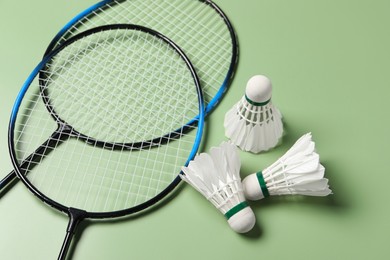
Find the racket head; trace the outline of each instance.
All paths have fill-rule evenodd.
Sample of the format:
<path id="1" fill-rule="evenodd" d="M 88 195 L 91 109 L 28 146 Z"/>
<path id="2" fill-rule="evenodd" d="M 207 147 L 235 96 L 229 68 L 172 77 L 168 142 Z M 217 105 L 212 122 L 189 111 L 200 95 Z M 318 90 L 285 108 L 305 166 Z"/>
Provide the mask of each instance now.
<path id="1" fill-rule="evenodd" d="M 16 173 L 31 192 L 47 204 L 65 213 L 72 207 L 86 211 L 87 218 L 112 218 L 136 213 L 153 205 L 170 193 L 180 182 L 179 174 L 181 165 L 186 165 L 195 155 L 200 143 L 204 125 L 204 103 L 199 80 L 190 61 L 176 44 L 162 34 L 143 26 L 124 24 L 114 24 L 88 30 L 70 39 L 44 58 L 31 74 L 23 86 L 15 102 L 9 125 L 9 150 Z M 153 139 L 154 145 L 138 146 L 140 137 L 150 142 L 145 131 L 154 127 L 160 137 Z M 91 133 L 100 134 L 99 138 L 90 138 L 85 133 L 88 129 L 77 130 L 85 124 L 92 128 Z M 103 143 L 109 143 L 102 149 L 97 144 L 91 145 L 91 140 L 99 139 Z M 108 130 L 101 125 L 100 120 L 111 119 Z M 22 163 L 29 154 L 39 160 Z M 110 93 L 118 90 L 119 99 Z M 114 149 L 110 143 L 117 145 L 123 149 Z M 121 103 L 119 98 L 126 98 L 126 102 Z M 46 146 L 36 150 L 43 142 Z M 82 118 L 81 122 L 75 122 L 76 118 Z M 89 95 L 92 88 L 95 95 Z M 114 105 L 114 112 L 108 112 Z M 124 133 L 127 127 L 134 127 Z M 89 113 L 90 121 L 84 114 Z M 132 142 L 123 141 L 128 137 Z M 153 91 L 156 96 L 149 96 Z M 93 128 L 98 125 L 98 132 Z M 132 117 L 132 113 L 140 115 Z M 132 139 L 133 134 L 138 138 Z"/>
<path id="2" fill-rule="evenodd" d="M 200 79 L 206 106 L 206 115 L 212 111 L 223 97 L 233 77 L 238 60 L 238 42 L 236 34 L 230 20 L 220 7 L 210 0 L 104 0 L 90 7 L 76 16 L 59 31 L 47 48 L 46 54 L 61 45 L 64 41 L 85 30 L 98 26 L 109 24 L 127 23 L 140 25 L 151 28 L 167 36 L 182 48 L 193 64 Z"/>

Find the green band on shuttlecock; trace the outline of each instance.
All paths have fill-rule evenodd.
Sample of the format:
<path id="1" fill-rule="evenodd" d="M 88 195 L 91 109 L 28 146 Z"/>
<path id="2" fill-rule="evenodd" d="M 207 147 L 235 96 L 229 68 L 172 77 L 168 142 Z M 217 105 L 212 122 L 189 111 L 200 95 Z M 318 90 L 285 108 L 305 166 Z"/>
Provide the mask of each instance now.
<path id="1" fill-rule="evenodd" d="M 270 196 L 268 189 L 266 186 L 266 183 L 264 179 L 263 175 L 261 171 L 260 171 L 256 173 L 257 178 L 263 194 L 265 198 Z"/>
<path id="2" fill-rule="evenodd" d="M 234 215 L 243 209 L 249 206 L 247 203 L 248 202 L 243 201 L 245 202 L 242 202 L 237 205 L 228 211 L 225 215 L 226 219 L 228 220 Z"/>
<path id="3" fill-rule="evenodd" d="M 255 102 L 248 98 L 246 94 L 245 93 L 245 97 L 249 104 L 250 103 L 251 105 L 258 106 L 264 106 L 268 104 L 271 100 L 271 99 L 268 100 L 264 102 Z"/>

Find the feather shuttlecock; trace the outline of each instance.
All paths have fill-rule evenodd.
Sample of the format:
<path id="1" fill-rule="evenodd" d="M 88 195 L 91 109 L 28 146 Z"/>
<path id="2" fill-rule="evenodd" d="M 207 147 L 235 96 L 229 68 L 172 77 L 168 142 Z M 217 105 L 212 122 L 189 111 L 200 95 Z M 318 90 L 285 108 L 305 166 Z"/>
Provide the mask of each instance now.
<path id="1" fill-rule="evenodd" d="M 240 161 L 237 149 L 234 145 L 224 142 L 218 147 L 211 148 L 210 153 L 202 153 L 196 156 L 194 160 L 190 162 L 188 166 L 182 168 L 183 174 L 180 175 L 182 179 L 193 187 L 211 202 L 226 218 L 231 228 L 238 233 L 245 233 L 251 230 L 255 223 L 255 215 L 245 200 L 240 175 Z"/>
<path id="2" fill-rule="evenodd" d="M 257 200 L 274 195 L 283 195 L 296 194 L 312 196 L 326 196 L 332 193 L 328 184 L 328 179 L 324 178 L 325 168 L 319 163 L 319 156 L 315 151 L 315 144 L 312 140 L 312 135 L 309 133 L 301 137 L 280 159 L 264 170 L 247 176 L 243 181 L 243 185 L 246 198 L 252 200 Z"/>
<path id="3" fill-rule="evenodd" d="M 262 151 L 266 151 L 276 146 L 279 142 L 283 134 L 283 129 L 282 116 L 278 109 L 271 103 L 272 87 L 272 83 L 267 77 L 260 75 L 252 77 L 247 84 L 245 94 L 239 102 L 233 106 L 233 108 L 226 113 L 224 122 L 225 134 L 231 141 L 233 143 L 243 150 L 258 153 Z"/>

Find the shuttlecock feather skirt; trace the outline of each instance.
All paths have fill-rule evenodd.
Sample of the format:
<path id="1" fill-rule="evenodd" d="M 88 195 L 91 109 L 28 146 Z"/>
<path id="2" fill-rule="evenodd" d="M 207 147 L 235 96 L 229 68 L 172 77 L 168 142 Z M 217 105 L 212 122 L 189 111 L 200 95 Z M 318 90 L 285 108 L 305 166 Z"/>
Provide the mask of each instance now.
<path id="1" fill-rule="evenodd" d="M 224 122 L 225 134 L 231 141 L 234 144 L 244 151 L 249 151 L 255 153 L 266 151 L 276 146 L 279 142 L 283 134 L 283 129 L 282 116 L 279 110 L 273 105 L 271 101 L 268 101 L 261 104 L 250 102 L 249 103 L 245 95 L 241 100 L 226 113 Z"/>
<path id="2" fill-rule="evenodd" d="M 240 233 L 244 233 L 253 228 L 255 221 L 255 217 L 253 212 L 247 203 L 246 203 L 239 171 L 240 171 L 240 161 L 238 152 L 236 147 L 232 144 L 224 142 L 218 147 L 211 148 L 209 154 L 203 153 L 198 155 L 191 161 L 187 167 L 182 167 L 183 174 L 180 175 L 181 178 L 193 187 L 209 201 L 224 215 L 232 229 Z"/>

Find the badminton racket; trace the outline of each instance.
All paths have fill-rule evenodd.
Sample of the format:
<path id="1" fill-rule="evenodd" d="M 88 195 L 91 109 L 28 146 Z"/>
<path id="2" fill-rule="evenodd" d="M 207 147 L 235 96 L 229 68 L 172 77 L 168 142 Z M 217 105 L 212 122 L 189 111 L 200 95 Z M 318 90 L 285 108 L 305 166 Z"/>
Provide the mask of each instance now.
<path id="1" fill-rule="evenodd" d="M 124 23 L 136 24 L 153 29 L 165 35 L 175 42 L 186 54 L 195 68 L 201 83 L 206 105 L 206 115 L 214 108 L 222 98 L 234 74 L 234 70 L 238 59 L 238 47 L 235 33 L 232 25 L 225 13 L 214 3 L 208 0 L 110 0 L 106 0 L 95 4 L 78 15 L 62 28 L 49 45 L 46 55 L 65 41 L 75 35 L 89 29 L 102 25 Z M 14 170 L 0 181 L 0 191 L 16 178 Z"/>
<path id="2" fill-rule="evenodd" d="M 158 32 L 139 25 L 114 24 L 91 29 L 76 35 L 44 58 L 32 73 L 22 88 L 13 108 L 9 128 L 9 150 L 16 173 L 29 190 L 47 205 L 68 215 L 69 222 L 64 241 L 58 259 L 65 259 L 78 223 L 84 219 L 101 219 L 121 217 L 147 209 L 169 194 L 180 181 L 178 175 L 182 165 L 187 165 L 198 149 L 204 124 L 204 108 L 200 82 L 190 61 L 176 44 Z"/>

